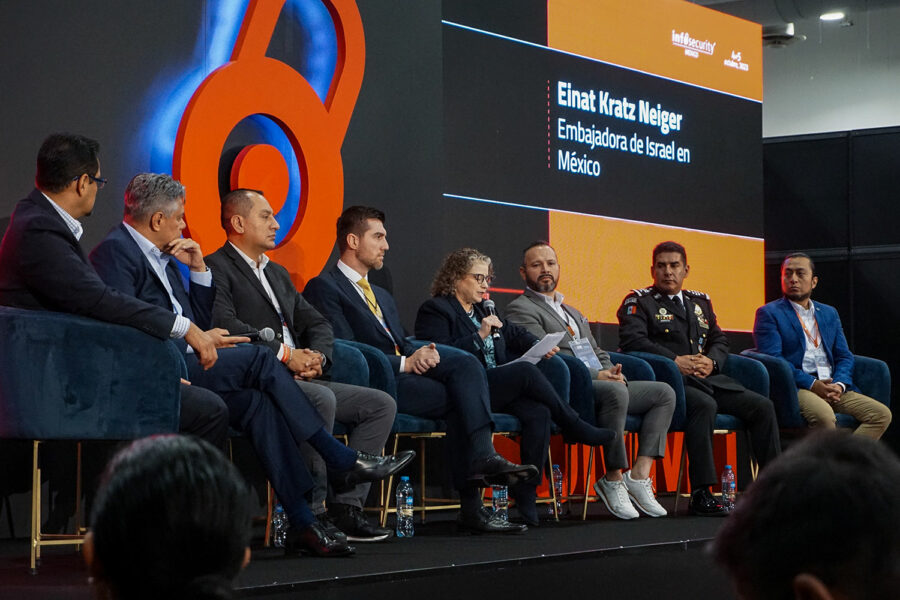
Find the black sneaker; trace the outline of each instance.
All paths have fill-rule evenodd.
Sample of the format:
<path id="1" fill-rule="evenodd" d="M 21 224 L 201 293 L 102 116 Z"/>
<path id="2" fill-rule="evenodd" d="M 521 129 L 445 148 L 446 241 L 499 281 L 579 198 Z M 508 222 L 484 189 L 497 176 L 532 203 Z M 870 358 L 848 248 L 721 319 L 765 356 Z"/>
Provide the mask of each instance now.
<path id="1" fill-rule="evenodd" d="M 704 487 L 692 492 L 689 508 L 689 513 L 698 516 L 705 516 L 724 517 L 728 514 L 724 507 L 716 499 L 711 493 L 708 488 Z"/>
<path id="2" fill-rule="evenodd" d="M 376 542 L 383 541 L 391 537 L 392 530 L 375 525 L 369 522 L 359 507 L 343 504 L 333 503 L 329 508 L 329 515 L 335 526 L 345 534 L 348 541 L 359 542 Z"/>

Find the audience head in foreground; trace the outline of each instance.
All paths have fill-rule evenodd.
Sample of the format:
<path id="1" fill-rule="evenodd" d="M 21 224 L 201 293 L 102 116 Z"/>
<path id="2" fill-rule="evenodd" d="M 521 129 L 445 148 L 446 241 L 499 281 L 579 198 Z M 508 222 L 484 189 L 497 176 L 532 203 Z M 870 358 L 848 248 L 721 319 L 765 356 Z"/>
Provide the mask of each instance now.
<path id="1" fill-rule="evenodd" d="M 741 598 L 748 600 L 802 599 L 807 600 L 875 600 L 895 598 L 900 587 L 900 460 L 885 446 L 867 438 L 839 432 L 815 433 L 791 448 L 762 472 L 719 532 L 714 544 L 714 556 L 730 573 Z"/>
<path id="2" fill-rule="evenodd" d="M 99 598 L 119 600 L 173 598 L 230 598 L 233 580 L 250 558 L 249 542 L 251 530 L 250 495 L 246 484 L 233 465 L 213 446 L 194 437 L 168 435 L 149 437 L 136 441 L 117 453 L 108 466 L 92 513 L 92 529 L 85 541 L 85 555 Z"/>

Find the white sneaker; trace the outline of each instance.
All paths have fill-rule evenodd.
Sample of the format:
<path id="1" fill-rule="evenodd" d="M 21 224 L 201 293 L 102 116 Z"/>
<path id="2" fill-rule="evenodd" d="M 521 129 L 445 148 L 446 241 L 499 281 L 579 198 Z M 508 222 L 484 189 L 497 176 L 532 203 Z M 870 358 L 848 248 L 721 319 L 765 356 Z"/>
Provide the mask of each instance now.
<path id="1" fill-rule="evenodd" d="M 659 517 L 666 516 L 667 512 L 658 502 L 655 497 L 651 478 L 639 480 L 632 479 L 629 471 L 624 473 L 623 480 L 625 486 L 633 504 L 643 512 L 652 517 Z"/>
<path id="2" fill-rule="evenodd" d="M 628 520 L 638 518 L 639 514 L 632 505 L 630 501 L 628 491 L 623 480 L 617 481 L 610 481 L 604 476 L 593 485 L 594 489 L 607 508 L 612 514 L 621 519 Z"/>

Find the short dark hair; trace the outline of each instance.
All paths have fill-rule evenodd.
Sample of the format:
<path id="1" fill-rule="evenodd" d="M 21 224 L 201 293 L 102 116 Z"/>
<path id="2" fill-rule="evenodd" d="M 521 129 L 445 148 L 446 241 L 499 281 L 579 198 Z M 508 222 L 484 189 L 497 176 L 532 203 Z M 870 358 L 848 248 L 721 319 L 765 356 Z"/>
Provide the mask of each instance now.
<path id="1" fill-rule="evenodd" d="M 252 199 L 251 194 L 256 194 L 263 196 L 262 191 L 248 188 L 238 188 L 229 192 L 221 199 L 220 220 L 222 228 L 228 233 L 232 233 L 232 228 L 230 222 L 233 215 L 238 214 L 247 218 L 252 207 Z"/>
<path id="2" fill-rule="evenodd" d="M 49 136 L 44 140 L 38 152 L 36 166 L 35 185 L 40 190 L 53 193 L 61 192 L 77 177 L 86 174 L 94 176 L 99 169 L 99 142 L 80 135 L 67 133 L 56 133 Z"/>
<path id="3" fill-rule="evenodd" d="M 216 598 L 228 596 L 232 582 L 242 567 L 245 551 L 250 539 L 252 519 L 248 486 L 234 467 L 221 452 L 202 440 L 186 436 L 166 435 L 145 438 L 134 442 L 116 454 L 107 468 L 92 511 L 92 523 L 94 554 L 101 580 L 112 589 L 113 597 L 124 600 L 159 598 Z"/>
<path id="4" fill-rule="evenodd" d="M 522 254 L 522 265 L 525 266 L 525 256 L 530 249 L 537 247 L 545 246 L 551 248 L 556 253 L 555 249 L 547 240 L 535 240 L 523 249 Z"/>
<path id="5" fill-rule="evenodd" d="M 652 254 L 652 263 L 656 264 L 656 259 L 660 253 L 675 252 L 680 253 L 685 266 L 687 264 L 686 249 L 680 244 L 673 241 L 666 241 L 658 244 L 654 247 Z"/>
<path id="6" fill-rule="evenodd" d="M 807 254 L 802 252 L 792 252 L 785 256 L 781 264 L 783 270 L 784 263 L 793 258 L 804 258 L 808 260 L 810 267 L 811 275 L 815 275 L 815 267 L 813 259 Z"/>
<path id="7" fill-rule="evenodd" d="M 362 236 L 368 229 L 367 221 L 373 219 L 380 221 L 383 225 L 385 222 L 385 213 L 378 209 L 365 206 L 355 205 L 344 210 L 338 219 L 336 225 L 336 234 L 339 251 L 344 252 L 347 248 L 347 235 L 352 234 Z"/>
<path id="8" fill-rule="evenodd" d="M 761 473 L 719 531 L 713 546 L 714 557 L 729 570 L 744 598 L 751 600 L 794 599 L 791 586 L 795 575 L 809 573 L 831 588 L 844 592 L 849 599 L 893 599 L 900 584 L 900 461 L 885 445 L 862 436 L 832 431 L 814 433 L 788 450 Z"/>

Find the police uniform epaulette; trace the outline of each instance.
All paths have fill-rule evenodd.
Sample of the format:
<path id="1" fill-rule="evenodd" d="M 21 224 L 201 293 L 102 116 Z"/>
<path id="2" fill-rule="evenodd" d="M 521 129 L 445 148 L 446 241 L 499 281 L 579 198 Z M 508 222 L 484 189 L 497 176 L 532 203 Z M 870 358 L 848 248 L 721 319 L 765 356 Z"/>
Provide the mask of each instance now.
<path id="1" fill-rule="evenodd" d="M 632 289 L 631 292 L 638 296 L 646 296 L 650 294 L 654 288 L 650 287 L 646 287 L 648 288 L 636 289 Z"/>
<path id="2" fill-rule="evenodd" d="M 683 289 L 683 293 L 688 295 L 708 300 L 710 299 L 709 295 L 703 292 L 692 290 Z"/>

